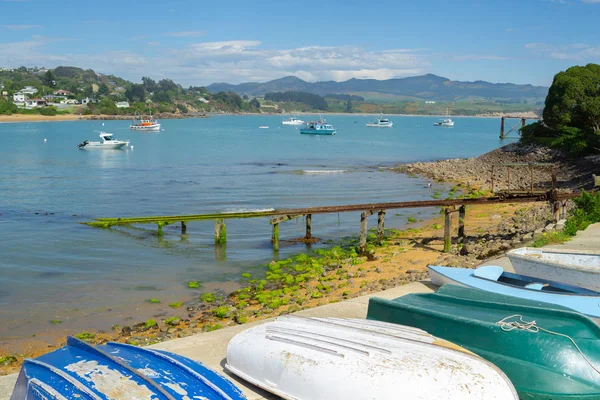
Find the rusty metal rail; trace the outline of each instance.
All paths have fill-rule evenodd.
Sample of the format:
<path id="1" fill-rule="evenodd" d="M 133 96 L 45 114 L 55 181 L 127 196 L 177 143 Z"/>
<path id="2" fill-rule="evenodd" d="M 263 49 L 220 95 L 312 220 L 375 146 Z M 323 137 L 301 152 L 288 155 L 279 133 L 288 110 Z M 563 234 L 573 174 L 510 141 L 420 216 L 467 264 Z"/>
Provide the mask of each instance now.
<path id="1" fill-rule="evenodd" d="M 225 219 L 233 219 L 271 217 L 270 222 L 273 228 L 271 240 L 275 251 L 279 249 L 279 223 L 304 216 L 306 217 L 306 240 L 312 240 L 312 214 L 320 214 L 350 212 L 361 212 L 360 239 L 359 250 L 365 252 L 366 246 L 368 216 L 378 213 L 377 236 L 379 242 L 383 241 L 384 231 L 384 221 L 386 210 L 408 208 L 443 207 L 445 211 L 444 250 L 449 252 L 451 243 L 451 213 L 459 211 L 459 226 L 458 230 L 459 242 L 464 239 L 464 223 L 466 206 L 471 205 L 549 201 L 554 205 L 556 220 L 565 201 L 579 194 L 559 193 L 552 189 L 543 199 L 537 194 L 516 195 L 510 198 L 505 198 L 501 196 L 440 200 L 431 200 L 345 205 L 272 210 L 264 211 L 178 215 L 171 215 L 124 218 L 98 218 L 93 221 L 83 223 L 89 226 L 107 228 L 114 226 L 142 224 L 157 224 L 159 237 L 162 235 L 162 227 L 174 223 L 180 222 L 182 235 L 187 233 L 187 221 L 215 220 L 215 244 L 221 245 L 227 242 Z"/>

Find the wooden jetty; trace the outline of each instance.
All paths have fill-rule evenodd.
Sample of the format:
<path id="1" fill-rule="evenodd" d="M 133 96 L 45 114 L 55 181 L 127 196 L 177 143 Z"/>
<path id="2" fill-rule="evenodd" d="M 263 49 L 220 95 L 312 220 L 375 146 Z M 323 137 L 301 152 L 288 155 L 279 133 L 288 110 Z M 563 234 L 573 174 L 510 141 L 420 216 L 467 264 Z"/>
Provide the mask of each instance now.
<path id="1" fill-rule="evenodd" d="M 265 211 L 178 215 L 173 215 L 119 218 L 98 218 L 93 221 L 83 223 L 93 227 L 109 228 L 113 226 L 144 224 L 156 224 L 158 228 L 158 236 L 162 235 L 162 227 L 174 223 L 181 222 L 181 234 L 187 233 L 187 223 L 191 221 L 214 220 L 215 232 L 215 245 L 221 245 L 227 242 L 225 219 L 233 219 L 270 217 L 270 223 L 272 227 L 272 235 L 271 240 L 275 251 L 279 250 L 279 224 L 283 222 L 305 216 L 306 228 L 305 240 L 312 240 L 312 215 L 346 212 L 360 212 L 360 218 L 359 253 L 366 253 L 368 222 L 368 217 L 377 213 L 377 238 L 379 243 L 383 242 L 384 234 L 384 222 L 387 209 L 442 207 L 445 214 L 444 241 L 444 252 L 450 252 L 452 240 L 452 222 L 451 213 L 459 212 L 458 233 L 458 242 L 463 243 L 465 235 L 465 225 L 466 205 L 550 201 L 554 207 L 554 218 L 558 221 L 563 211 L 566 200 L 578 194 L 561 194 L 554 190 L 542 197 L 536 193 L 520 195 L 516 194 L 511 199 L 501 196 L 458 199 L 413 201 L 362 204 L 271 210 Z"/>
<path id="2" fill-rule="evenodd" d="M 514 116 L 510 115 L 506 115 L 501 117 L 501 121 L 500 134 L 499 138 L 502 140 L 506 138 L 511 132 L 515 132 L 521 135 L 520 129 L 525 126 L 528 119 L 532 119 L 537 121 L 541 121 L 541 118 L 531 117 Z M 505 133 L 505 119 L 520 119 L 514 126 L 510 126 L 510 129 Z M 521 125 L 519 128 L 519 124 Z"/>

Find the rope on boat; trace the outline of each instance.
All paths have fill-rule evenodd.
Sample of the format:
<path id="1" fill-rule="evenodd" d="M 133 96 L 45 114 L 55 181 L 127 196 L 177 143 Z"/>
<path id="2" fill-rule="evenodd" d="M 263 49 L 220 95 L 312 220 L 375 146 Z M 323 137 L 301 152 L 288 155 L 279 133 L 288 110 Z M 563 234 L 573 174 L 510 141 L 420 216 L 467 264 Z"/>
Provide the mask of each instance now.
<path id="1" fill-rule="evenodd" d="M 560 336 L 568 339 L 575 347 L 584 359 L 596 372 L 600 374 L 600 370 L 593 365 L 593 364 L 582 351 L 573 338 L 565 334 L 548 330 L 537 325 L 536 321 L 527 321 L 523 320 L 523 316 L 519 314 L 515 314 L 507 317 L 497 322 L 503 331 L 508 332 L 515 330 L 523 330 L 534 333 L 538 333 L 543 331 L 553 335 Z M 514 318 L 518 318 L 518 320 L 508 321 Z"/>

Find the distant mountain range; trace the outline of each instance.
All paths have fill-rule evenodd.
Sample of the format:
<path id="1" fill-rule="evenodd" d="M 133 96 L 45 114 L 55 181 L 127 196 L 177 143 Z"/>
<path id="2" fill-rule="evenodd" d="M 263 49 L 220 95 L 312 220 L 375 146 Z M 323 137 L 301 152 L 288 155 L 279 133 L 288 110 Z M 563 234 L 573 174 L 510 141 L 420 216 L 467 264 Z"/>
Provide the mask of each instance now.
<path id="1" fill-rule="evenodd" d="M 252 82 L 235 85 L 224 83 L 213 83 L 206 88 L 212 92 L 228 91 L 251 96 L 260 96 L 270 92 L 299 91 L 312 93 L 320 95 L 333 94 L 356 94 L 368 97 L 378 97 L 433 100 L 438 101 L 453 101 L 477 98 L 510 101 L 543 101 L 547 95 L 548 87 L 525 85 L 520 85 L 509 83 L 493 83 L 482 81 L 467 82 L 455 81 L 431 74 L 419 76 L 386 80 L 364 79 L 352 79 L 342 82 L 328 81 L 311 83 L 293 76 L 289 76 L 263 83 Z"/>

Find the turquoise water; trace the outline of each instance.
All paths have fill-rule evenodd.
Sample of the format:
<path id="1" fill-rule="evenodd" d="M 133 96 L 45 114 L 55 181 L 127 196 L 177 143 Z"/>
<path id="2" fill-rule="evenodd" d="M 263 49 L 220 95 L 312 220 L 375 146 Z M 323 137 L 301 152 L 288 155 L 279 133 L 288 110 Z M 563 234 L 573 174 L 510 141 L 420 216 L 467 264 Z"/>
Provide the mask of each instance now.
<path id="1" fill-rule="evenodd" d="M 270 241 L 271 227 L 267 219 L 227 220 L 228 242 L 225 251 L 215 252 L 212 221 L 188 223 L 188 236 L 182 238 L 178 226 L 165 226 L 163 239 L 156 238 L 154 226 L 98 230 L 78 223 L 97 217 L 160 215 L 429 199 L 432 193 L 425 181 L 385 170 L 399 162 L 475 156 L 501 146 L 498 119 L 457 118 L 455 128 L 433 127 L 434 117 L 392 117 L 393 129 L 367 128 L 363 125 L 374 117 L 332 115 L 327 120 L 339 130 L 335 136 L 302 136 L 295 126 L 282 126 L 280 116 L 217 116 L 205 119 L 164 120 L 162 133 L 129 132 L 128 121 L 84 121 L 41 123 L 0 124 L 0 255 L 0 318 L 12 324 L 0 324 L 0 339 L 30 334 L 54 317 L 72 321 L 72 326 L 147 313 L 143 301 L 153 296 L 167 302 L 185 299 L 195 293 L 186 288 L 187 280 L 201 280 L 207 289 L 235 287 L 240 272 L 273 259 Z M 359 214 L 313 215 L 313 235 L 328 241 L 358 233 Z M 133 150 L 78 150 L 76 145 L 86 139 L 95 141 L 100 130 L 111 132 L 119 139 L 131 139 Z M 292 221 L 280 225 L 281 240 L 303 236 L 303 224 Z M 402 226 L 411 212 L 402 210 L 400 216 L 388 212 L 386 226 Z M 279 258 L 306 250 L 303 245 L 283 244 Z M 269 125 L 270 129 L 258 129 L 258 125 Z"/>

